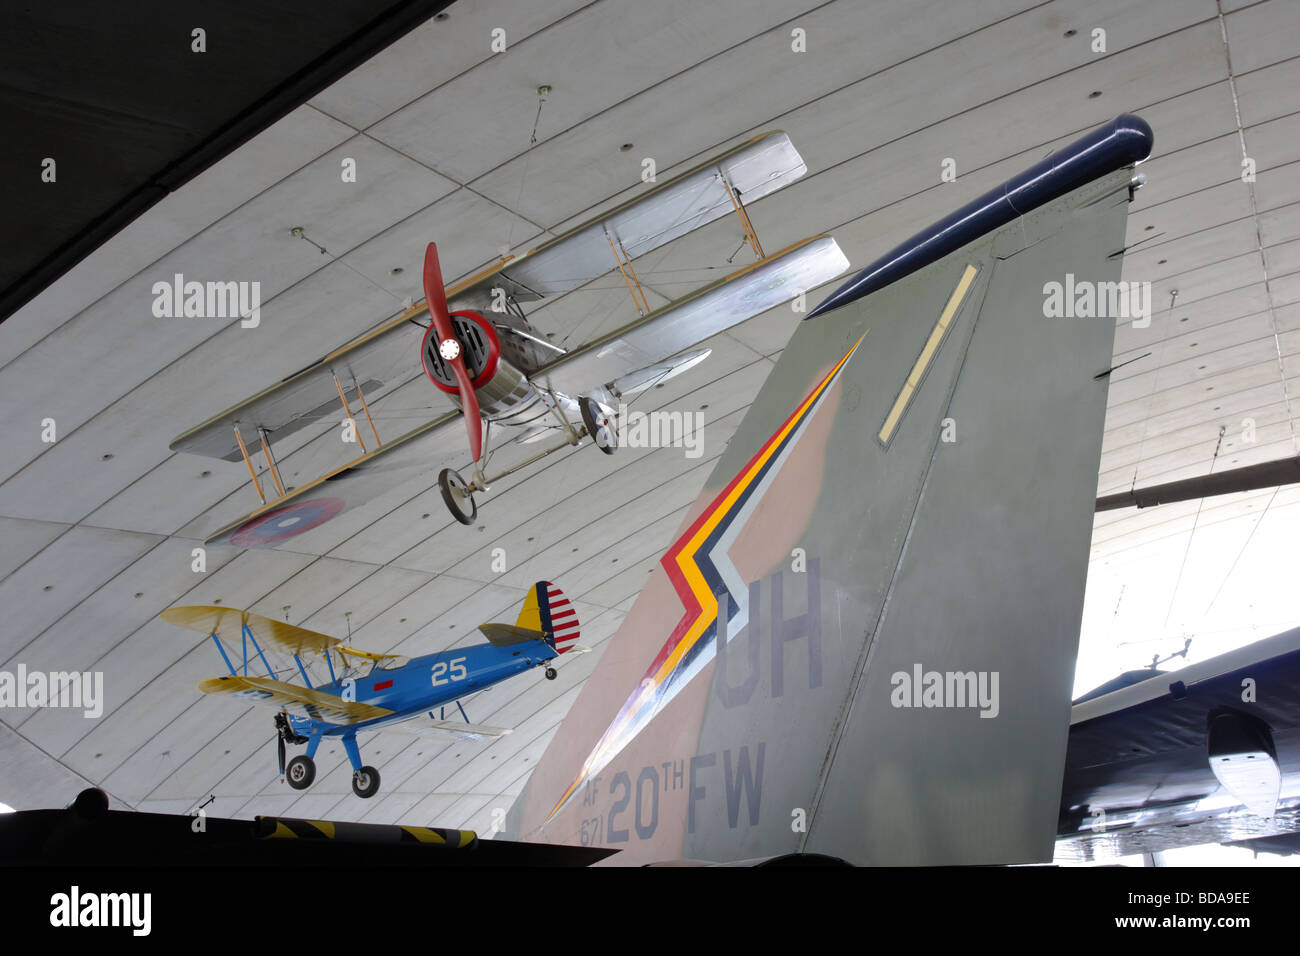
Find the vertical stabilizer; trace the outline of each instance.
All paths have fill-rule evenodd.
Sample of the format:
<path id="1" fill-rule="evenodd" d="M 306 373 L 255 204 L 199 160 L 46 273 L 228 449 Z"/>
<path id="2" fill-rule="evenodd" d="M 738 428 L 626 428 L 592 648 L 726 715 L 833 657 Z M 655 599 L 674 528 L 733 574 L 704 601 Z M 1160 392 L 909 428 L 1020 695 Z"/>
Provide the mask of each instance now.
<path id="1" fill-rule="evenodd" d="M 1119 283 L 1132 163 L 1150 148 L 1150 129 L 1136 117 L 1122 117 L 932 227 L 890 254 L 907 268 L 868 267 L 798 327 L 666 553 L 510 812 L 512 831 L 523 839 L 616 846 L 621 863 L 684 858 L 723 861 L 814 851 L 864 864 L 978 864 L 1041 861 L 1052 857 L 1091 528 L 1114 329 L 1142 299 Z"/>

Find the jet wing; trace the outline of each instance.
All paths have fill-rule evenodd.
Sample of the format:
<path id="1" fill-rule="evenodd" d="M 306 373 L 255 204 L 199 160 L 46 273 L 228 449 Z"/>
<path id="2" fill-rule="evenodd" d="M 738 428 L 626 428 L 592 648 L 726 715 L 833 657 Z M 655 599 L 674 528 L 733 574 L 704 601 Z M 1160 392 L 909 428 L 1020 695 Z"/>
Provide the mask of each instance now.
<path id="1" fill-rule="evenodd" d="M 246 676 L 225 676 L 202 681 L 197 688 L 205 694 L 225 695 L 241 702 L 282 709 L 310 720 L 338 725 L 351 725 L 391 715 L 392 711 L 363 703 L 344 701 L 340 697 L 274 679 Z"/>
<path id="2" fill-rule="evenodd" d="M 1083 861 L 1300 832 L 1300 632 L 1300 627 L 1217 657 L 1081 699 L 1073 706 L 1060 805 L 1057 857 Z M 1212 718 L 1225 721 L 1226 735 L 1212 728 Z M 1233 759 L 1250 770 L 1244 774 L 1232 773 Z"/>

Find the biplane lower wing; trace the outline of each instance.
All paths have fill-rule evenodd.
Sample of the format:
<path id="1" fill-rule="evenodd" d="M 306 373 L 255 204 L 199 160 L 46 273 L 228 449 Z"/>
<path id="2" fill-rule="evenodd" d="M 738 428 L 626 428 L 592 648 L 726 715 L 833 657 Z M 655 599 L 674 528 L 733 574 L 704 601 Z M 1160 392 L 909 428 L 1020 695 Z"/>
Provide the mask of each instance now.
<path id="1" fill-rule="evenodd" d="M 711 356 L 712 348 L 695 349 L 620 377 L 612 382 L 611 392 L 618 396 L 631 396 L 667 381 L 689 370 Z"/>
<path id="2" fill-rule="evenodd" d="M 533 378 L 567 394 L 578 394 L 645 370 L 694 345 L 839 276 L 850 266 L 833 237 L 823 235 L 807 239 L 649 314 L 616 332 L 576 349 L 538 371 Z"/>
<path id="3" fill-rule="evenodd" d="M 405 481 L 427 473 L 430 485 L 438 470 L 464 455 L 463 445 L 451 438 L 462 434 L 462 415 L 457 411 L 440 417 L 263 506 L 249 515 L 225 526 L 206 539 L 206 544 L 226 544 L 243 548 L 272 548 L 320 525 L 351 508 L 361 505 Z"/>
<path id="4" fill-rule="evenodd" d="M 203 681 L 197 686 L 202 693 L 228 696 L 242 702 L 286 710 L 292 714 L 314 721 L 338 725 L 353 725 L 392 715 L 392 711 L 362 703 L 346 701 L 337 696 L 268 678 L 245 676 L 224 676 Z"/>

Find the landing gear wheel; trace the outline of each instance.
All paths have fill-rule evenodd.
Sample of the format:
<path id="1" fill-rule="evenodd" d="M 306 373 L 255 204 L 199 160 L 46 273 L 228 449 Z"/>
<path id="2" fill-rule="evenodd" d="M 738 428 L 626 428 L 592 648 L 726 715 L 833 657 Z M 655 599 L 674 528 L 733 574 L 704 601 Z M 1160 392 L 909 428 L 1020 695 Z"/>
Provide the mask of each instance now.
<path id="1" fill-rule="evenodd" d="M 477 508 L 467 484 L 455 470 L 443 468 L 438 477 L 438 482 L 444 502 L 454 518 L 464 525 L 473 525 L 477 515 Z"/>
<path id="2" fill-rule="evenodd" d="M 590 396 L 583 396 L 578 399 L 582 419 L 587 432 L 592 438 L 597 447 L 605 454 L 612 455 L 618 446 L 618 437 L 613 419 L 608 417 L 596 402 Z"/>
<path id="3" fill-rule="evenodd" d="M 545 671 L 545 675 L 546 679 L 551 680 L 556 679 L 557 675 L 557 671 L 552 667 L 547 667 Z"/>
<path id="4" fill-rule="evenodd" d="M 355 794 L 362 798 L 369 798 L 377 792 L 380 784 L 380 777 L 378 772 L 374 767 L 363 766 L 360 770 L 354 771 L 352 786 Z"/>
<path id="5" fill-rule="evenodd" d="M 293 789 L 302 790 L 308 788 L 312 783 L 316 774 L 316 768 L 313 759 L 304 755 L 299 755 L 291 760 L 286 767 L 285 776 L 288 783 Z"/>

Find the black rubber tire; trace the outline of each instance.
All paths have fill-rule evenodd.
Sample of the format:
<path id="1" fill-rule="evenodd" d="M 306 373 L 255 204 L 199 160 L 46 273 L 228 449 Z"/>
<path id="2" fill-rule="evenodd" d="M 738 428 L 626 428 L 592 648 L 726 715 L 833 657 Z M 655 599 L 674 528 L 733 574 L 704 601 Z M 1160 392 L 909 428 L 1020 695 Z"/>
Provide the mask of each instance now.
<path id="1" fill-rule="evenodd" d="M 613 455 L 618 445 L 618 438 L 612 420 L 605 418 L 604 414 L 594 400 L 588 396 L 583 396 L 578 399 L 582 419 L 588 435 L 592 437 L 594 443 L 604 454 Z"/>
<path id="2" fill-rule="evenodd" d="M 304 755 L 299 755 L 290 760 L 285 769 L 285 779 L 292 788 L 298 790 L 303 790 L 309 787 L 314 780 L 316 773 L 316 767 L 313 759 Z"/>
<path id="3" fill-rule="evenodd" d="M 374 767 L 363 766 L 360 770 L 354 772 L 352 784 L 354 792 L 358 797 L 367 798 L 372 796 L 378 791 L 380 783 L 380 775 Z"/>
<path id="4" fill-rule="evenodd" d="M 545 671 L 545 676 L 548 680 L 552 680 L 556 679 L 557 675 L 557 671 L 551 667 L 547 667 Z"/>
<path id="5" fill-rule="evenodd" d="M 477 515 L 477 507 L 472 495 L 467 490 L 467 485 L 457 472 L 451 469 L 443 469 L 438 476 L 438 484 L 445 504 L 449 511 L 456 520 L 465 525 L 473 525 Z M 463 511 L 458 496 L 469 503 L 469 513 Z"/>

